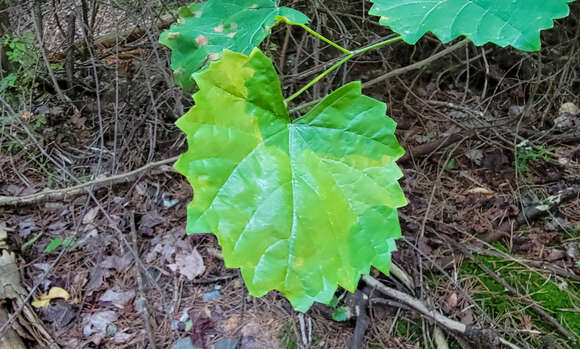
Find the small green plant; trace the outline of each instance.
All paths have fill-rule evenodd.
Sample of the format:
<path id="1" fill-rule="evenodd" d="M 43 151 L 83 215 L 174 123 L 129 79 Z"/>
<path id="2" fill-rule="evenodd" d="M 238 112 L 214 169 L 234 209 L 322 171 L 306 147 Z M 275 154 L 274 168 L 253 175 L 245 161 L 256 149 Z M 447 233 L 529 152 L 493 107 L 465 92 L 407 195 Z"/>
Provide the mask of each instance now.
<path id="1" fill-rule="evenodd" d="M 479 261 L 495 271 L 511 285 L 536 302 L 555 317 L 563 326 L 574 334 L 576 341 L 580 338 L 580 318 L 576 310 L 580 305 L 580 290 L 577 283 L 565 281 L 556 277 L 543 275 L 532 270 L 527 269 L 516 263 L 495 257 L 483 256 L 477 256 Z M 473 292 L 475 300 L 492 316 L 496 319 L 500 318 L 512 322 L 513 327 L 523 327 L 523 312 L 530 317 L 534 329 L 540 329 L 548 333 L 552 325 L 528 307 L 524 310 L 524 303 L 505 292 L 504 286 L 499 283 L 480 269 L 476 264 L 466 260 L 461 267 L 460 272 L 463 277 L 473 279 L 475 283 Z M 567 341 L 572 339 L 566 337 Z"/>
<path id="2" fill-rule="evenodd" d="M 381 17 L 379 22 L 398 32 L 399 36 L 353 50 L 345 48 L 307 27 L 308 17 L 298 11 L 279 6 L 276 0 L 211 0 L 182 8 L 177 22 L 161 35 L 160 41 L 173 50 L 171 63 L 177 83 L 188 91 L 199 90 L 194 96 L 195 106 L 176 123 L 188 136 L 189 151 L 181 156 L 175 167 L 191 181 L 196 197 L 188 206 L 187 233 L 215 232 L 222 247 L 226 267 L 240 268 L 249 293 L 259 297 L 271 290 L 280 290 L 298 311 L 306 311 L 315 301 L 329 304 L 339 284 L 353 293 L 362 274 L 368 273 L 372 265 L 384 273 L 389 272 L 391 253 L 396 249 L 395 240 L 401 235 L 396 209 L 407 204 L 398 182 L 403 173 L 394 162 L 404 154 L 395 137 L 395 122 L 386 115 L 386 104 L 362 94 L 360 81 L 351 82 L 331 93 L 304 115 L 294 120 L 289 117 L 288 104 L 327 75 L 354 57 L 375 49 L 401 41 L 413 44 L 429 30 L 445 42 L 464 35 L 478 45 L 490 42 L 527 51 L 540 49 L 540 30 L 553 27 L 553 19 L 568 16 L 568 0 L 375 0 L 369 14 Z M 279 78 L 271 60 L 257 48 L 278 22 L 301 28 L 342 53 L 342 58 L 291 96 L 283 97 Z"/>
<path id="3" fill-rule="evenodd" d="M 5 34 L 2 40 L 3 46 L 7 49 L 6 54 L 10 63 L 8 73 L 0 82 L 0 93 L 4 93 L 12 89 L 18 90 L 30 85 L 35 76 L 34 67 L 38 60 L 35 50 L 35 45 L 34 34 L 29 31 L 23 33 L 18 37 L 11 37 Z"/>
<path id="4" fill-rule="evenodd" d="M 550 156 L 555 149 L 554 147 L 532 146 L 528 145 L 527 142 L 518 145 L 516 151 L 516 160 L 517 168 L 520 173 L 524 173 L 529 170 L 528 165 L 529 161 L 541 160 L 545 162 L 550 162 Z"/>
<path id="5" fill-rule="evenodd" d="M 70 237 L 63 239 L 59 237 L 52 239 L 45 249 L 44 252 L 48 253 L 53 251 L 62 246 L 67 247 L 71 245 L 75 242 L 75 238 L 74 237 Z"/>

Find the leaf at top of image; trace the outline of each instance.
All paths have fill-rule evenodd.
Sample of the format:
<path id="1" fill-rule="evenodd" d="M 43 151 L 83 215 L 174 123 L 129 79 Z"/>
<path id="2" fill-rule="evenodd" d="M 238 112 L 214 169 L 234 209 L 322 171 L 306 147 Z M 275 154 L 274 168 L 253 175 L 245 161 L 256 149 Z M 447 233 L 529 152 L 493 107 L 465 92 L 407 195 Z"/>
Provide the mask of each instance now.
<path id="1" fill-rule="evenodd" d="M 192 74 L 205 68 L 212 61 L 218 60 L 225 48 L 237 52 L 248 54 L 264 40 L 270 32 L 270 28 L 278 22 L 280 17 L 284 17 L 291 21 L 304 24 L 308 22 L 309 18 L 300 12 L 286 7 L 279 7 L 276 0 L 211 0 L 198 4 L 192 4 L 179 10 L 180 19 L 160 35 L 160 43 L 172 49 L 171 65 L 176 83 L 188 91 L 194 91 L 195 85 Z"/>
<path id="2" fill-rule="evenodd" d="M 241 269 L 244 280 L 251 294 L 259 297 L 271 290 L 280 290 L 298 311 L 305 311 L 315 302 L 329 303 L 338 285 L 352 292 L 356 289 L 361 274 L 369 273 L 371 265 L 388 274 L 392 251 L 396 250 L 395 240 L 401 235 L 396 209 L 407 204 L 398 182 L 403 173 L 394 162 L 404 154 L 394 135 L 396 123 L 386 115 L 386 104 L 361 94 L 361 82 L 352 82 L 333 92 L 301 118 L 291 121 L 283 97 L 279 79 L 271 60 L 256 48 L 249 56 L 226 50 L 220 61 L 212 63 L 209 69 L 194 75 L 200 90 L 194 96 L 195 106 L 176 123 L 187 134 L 189 150 L 180 157 L 174 168 L 188 178 L 194 189 L 194 199 L 188 206 L 187 233 L 213 232 L 217 235 L 227 267 Z"/>
<path id="3" fill-rule="evenodd" d="M 552 28 L 554 19 L 566 17 L 569 13 L 568 3 L 575 0 L 418 0 L 371 0 L 374 4 L 368 14 L 380 17 L 380 23 L 390 28 L 401 35 L 406 42 L 414 45 L 426 32 L 433 32 L 444 44 L 460 36 L 466 36 L 477 46 L 492 42 L 503 47 L 510 45 L 517 49 L 525 51 L 536 51 L 540 49 L 540 30 Z"/>

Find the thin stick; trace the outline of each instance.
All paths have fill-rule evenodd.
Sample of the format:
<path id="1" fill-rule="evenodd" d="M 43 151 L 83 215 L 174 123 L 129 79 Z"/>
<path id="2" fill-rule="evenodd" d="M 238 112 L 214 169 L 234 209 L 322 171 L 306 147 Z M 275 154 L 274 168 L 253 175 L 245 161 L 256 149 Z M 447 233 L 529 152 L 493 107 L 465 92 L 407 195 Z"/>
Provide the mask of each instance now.
<path id="1" fill-rule="evenodd" d="M 501 338 L 491 330 L 474 328 L 472 326 L 464 324 L 448 318 L 436 311 L 428 309 L 426 305 L 419 300 L 407 294 L 389 287 L 369 275 L 363 275 L 362 280 L 369 285 L 385 295 L 386 295 L 397 300 L 417 311 L 426 317 L 449 330 L 455 331 L 467 335 L 467 336 L 479 338 L 488 336 L 497 339 L 503 343 L 509 343 L 509 342 Z M 516 345 L 510 344 L 511 348 L 518 348 Z"/>
<path id="2" fill-rule="evenodd" d="M 58 84 L 58 82 L 51 67 L 47 56 L 42 37 L 42 31 L 41 24 L 39 20 L 39 13 L 37 13 L 37 10 L 33 4 L 32 9 L 32 14 L 33 22 L 35 29 L 35 36 L 39 46 L 40 52 L 52 82 L 55 90 L 60 100 L 72 106 L 75 111 L 77 109 L 70 99 L 63 93 Z"/>
<path id="3" fill-rule="evenodd" d="M 0 207 L 5 206 L 11 206 L 27 204 L 31 204 L 48 201 L 56 201 L 67 200 L 73 197 L 84 194 L 89 190 L 94 190 L 107 185 L 112 185 L 125 182 L 129 182 L 141 174 L 160 166 L 172 164 L 179 158 L 177 157 L 167 159 L 150 163 L 140 168 L 126 173 L 108 177 L 95 180 L 89 182 L 66 188 L 54 190 L 47 190 L 37 193 L 19 197 L 14 197 L 0 196 Z"/>
<path id="4" fill-rule="evenodd" d="M 423 60 L 407 66 L 393 70 L 383 75 L 372 80 L 366 82 L 362 84 L 362 88 L 365 89 L 385 80 L 401 75 L 410 71 L 416 70 L 462 47 L 469 42 L 468 40 L 464 40 L 439 52 L 438 53 Z M 321 98 L 308 102 L 304 103 L 298 106 L 291 109 L 290 113 L 296 112 L 316 104 L 321 100 Z"/>
<path id="5" fill-rule="evenodd" d="M 576 338 L 568 331 L 554 318 L 532 300 L 520 294 L 518 290 L 510 285 L 506 280 L 478 260 L 461 244 L 451 239 L 446 238 L 447 241 L 460 251 L 474 263 L 497 282 L 503 286 L 505 290 L 513 295 L 513 296 L 529 306 L 546 320 L 552 324 L 561 334 L 573 342 L 576 342 Z"/>
<path id="6" fill-rule="evenodd" d="M 144 323 L 146 332 L 149 342 L 149 349 L 156 349 L 156 347 L 152 329 L 149 318 L 150 318 L 147 306 L 147 301 L 145 295 L 143 282 L 143 278 L 141 274 L 141 271 L 137 263 L 135 265 L 135 271 L 137 279 L 138 287 L 138 295 L 136 301 L 136 306 L 142 308 L 140 313 Z M 130 227 L 134 248 L 137 255 L 139 254 L 138 250 L 136 229 L 135 224 L 134 216 L 132 213 L 130 216 Z M 146 273 L 149 271 L 145 271 Z"/>
<path id="7" fill-rule="evenodd" d="M 285 103 L 287 104 L 294 99 L 300 95 L 319 81 L 327 75 L 355 56 L 362 54 L 368 51 L 376 48 L 394 43 L 402 40 L 402 37 L 399 36 L 374 44 L 361 48 L 349 53 L 339 61 L 316 77 L 306 85 L 298 91 L 289 97 L 285 99 Z"/>
<path id="8" fill-rule="evenodd" d="M 398 75 L 400 75 L 409 71 L 415 70 L 428 64 L 466 45 L 469 41 L 465 39 L 439 52 L 438 53 L 423 60 L 399 69 L 394 70 L 362 84 L 362 89 L 367 88 L 378 83 L 386 80 Z"/>
<path id="9" fill-rule="evenodd" d="M 459 322 L 452 320 L 433 310 L 429 310 L 421 301 L 407 294 L 389 287 L 369 275 L 363 275 L 362 280 L 370 286 L 376 289 L 385 295 L 398 300 L 419 312 L 434 321 L 448 329 L 456 331 L 464 334 L 468 334 L 472 335 L 482 331 L 480 330 L 474 329 L 469 326 Z"/>

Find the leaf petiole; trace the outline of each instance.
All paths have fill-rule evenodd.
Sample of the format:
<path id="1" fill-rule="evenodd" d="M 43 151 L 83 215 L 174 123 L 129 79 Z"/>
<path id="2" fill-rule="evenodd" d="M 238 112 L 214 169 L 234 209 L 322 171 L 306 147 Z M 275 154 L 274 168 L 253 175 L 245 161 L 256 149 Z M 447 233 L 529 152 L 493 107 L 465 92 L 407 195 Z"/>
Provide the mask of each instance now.
<path id="1" fill-rule="evenodd" d="M 367 46 L 354 51 L 353 54 L 358 55 L 358 54 L 362 54 L 368 51 L 376 48 L 394 43 L 402 40 L 404 38 L 401 36 L 396 36 L 396 37 L 379 42 L 378 43 Z"/>
<path id="2" fill-rule="evenodd" d="M 334 47 L 347 55 L 352 54 L 352 52 L 345 48 L 326 38 L 322 35 L 303 24 L 290 21 L 285 17 L 281 17 L 283 18 L 280 20 L 290 25 L 297 26 L 303 29 L 312 35 L 324 42 Z"/>
<path id="3" fill-rule="evenodd" d="M 349 53 L 339 61 L 316 77 L 306 85 L 283 101 L 287 104 L 291 101 L 300 95 L 318 82 L 327 75 L 355 56 L 362 54 L 368 51 L 376 48 L 394 43 L 402 40 L 402 36 L 398 36 L 393 38 L 352 51 L 353 52 L 343 49 L 349 52 Z M 290 24 L 292 23 L 285 21 Z"/>
<path id="4" fill-rule="evenodd" d="M 316 77 L 306 85 L 289 97 L 283 101 L 287 104 L 294 99 L 314 85 L 328 74 L 333 71 L 339 67 L 344 63 L 353 57 L 354 56 L 353 52 L 345 57 L 328 69 Z"/>

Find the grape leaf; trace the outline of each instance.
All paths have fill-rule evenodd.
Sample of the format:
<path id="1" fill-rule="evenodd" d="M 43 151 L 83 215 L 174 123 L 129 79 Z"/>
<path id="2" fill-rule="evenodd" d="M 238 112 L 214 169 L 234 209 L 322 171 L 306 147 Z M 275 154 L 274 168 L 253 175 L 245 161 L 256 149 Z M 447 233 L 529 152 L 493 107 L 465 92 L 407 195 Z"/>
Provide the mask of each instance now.
<path id="1" fill-rule="evenodd" d="M 553 19 L 565 17 L 570 13 L 567 3 L 575 0 L 371 0 L 374 4 L 368 14 L 380 17 L 380 23 L 389 27 L 394 31 L 400 34 L 407 43 L 414 44 L 429 30 L 445 43 L 463 35 L 467 37 L 477 45 L 482 45 L 488 42 L 492 42 L 504 47 L 510 45 L 517 49 L 525 51 L 536 51 L 540 49 L 540 30 L 553 28 Z"/>
<path id="2" fill-rule="evenodd" d="M 356 289 L 361 273 L 368 273 L 371 265 L 386 273 L 390 266 L 390 253 L 396 249 L 395 239 L 400 237 L 397 208 L 406 205 L 406 200 L 397 181 L 403 175 L 395 162 L 404 152 L 395 138 L 395 122 L 386 115 L 386 104 L 361 94 L 361 82 L 352 82 L 333 92 L 301 118 L 291 121 L 281 91 L 280 81 L 271 61 L 257 48 L 248 56 L 226 50 L 221 60 L 210 65 L 209 69 L 193 75 L 200 89 L 194 96 L 195 106 L 176 123 L 187 135 L 189 150 L 179 158 L 174 168 L 187 177 L 194 189 L 194 199 L 188 206 L 187 233 L 213 232 L 217 235 L 227 268 L 240 268 L 250 294 L 260 297 L 270 290 L 280 290 L 298 311 L 306 311 L 314 301 L 329 303 L 338 284 L 352 292 Z"/>
<path id="3" fill-rule="evenodd" d="M 308 22 L 309 18 L 300 12 L 286 7 L 279 7 L 276 0 L 210 0 L 201 4 L 197 3 L 192 4 L 179 10 L 180 19 L 160 35 L 160 42 L 172 50 L 171 66 L 174 72 L 174 77 L 178 85 L 189 91 L 193 90 L 195 86 L 192 74 L 206 67 L 209 62 L 218 60 L 225 48 L 241 53 L 248 54 L 264 40 L 269 33 L 271 28 L 281 17 L 285 17 L 291 21 L 304 24 Z"/>

